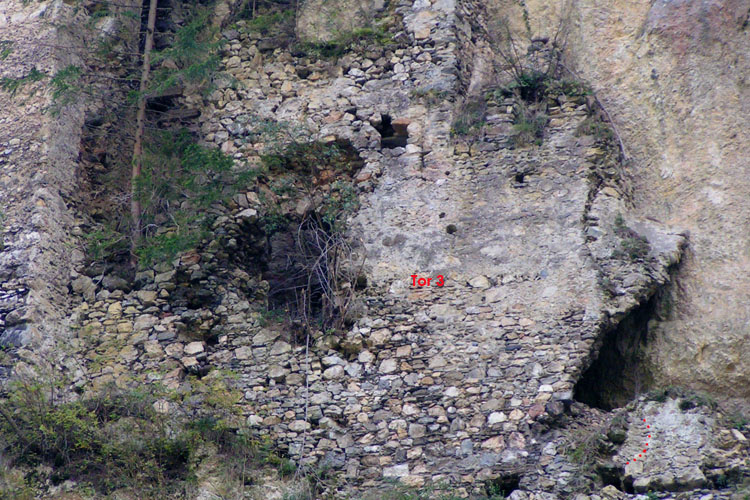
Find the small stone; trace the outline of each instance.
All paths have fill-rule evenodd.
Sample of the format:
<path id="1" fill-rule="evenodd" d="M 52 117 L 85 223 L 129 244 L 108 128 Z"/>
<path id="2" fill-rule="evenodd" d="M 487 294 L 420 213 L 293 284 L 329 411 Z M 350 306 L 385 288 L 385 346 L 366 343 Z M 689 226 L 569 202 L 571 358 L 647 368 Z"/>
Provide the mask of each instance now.
<path id="1" fill-rule="evenodd" d="M 613 485 L 609 485 L 605 487 L 600 491 L 603 498 L 607 500 L 620 500 L 626 496 Z"/>
<path id="2" fill-rule="evenodd" d="M 168 414 L 169 412 L 170 407 L 170 403 L 167 401 L 163 399 L 158 399 L 160 400 L 155 401 L 152 406 L 157 413 L 164 414 Z"/>
<path id="3" fill-rule="evenodd" d="M 742 443 L 747 442 L 747 438 L 740 431 L 736 429 L 731 429 L 731 432 L 733 436 L 737 441 L 742 442 Z"/>
<path id="4" fill-rule="evenodd" d="M 519 409 L 515 409 L 510 413 L 509 417 L 511 420 L 516 421 L 520 420 L 524 417 L 524 413 L 520 410 Z"/>
<path id="5" fill-rule="evenodd" d="M 338 379 L 344 376 L 345 371 L 343 367 L 339 365 L 335 365 L 328 368 L 323 372 L 323 378 L 330 380 Z"/>
<path id="6" fill-rule="evenodd" d="M 108 317 L 115 318 L 119 318 L 122 314 L 122 307 L 121 303 L 117 302 L 113 302 L 115 303 L 110 304 L 107 309 L 107 313 Z"/>
<path id="7" fill-rule="evenodd" d="M 188 368 L 192 366 L 198 365 L 198 360 L 194 357 L 190 356 L 188 357 L 184 357 L 180 360 L 185 368 Z"/>
<path id="8" fill-rule="evenodd" d="M 326 356 L 321 359 L 323 366 L 328 367 L 336 365 L 345 365 L 346 363 L 338 356 Z"/>
<path id="9" fill-rule="evenodd" d="M 491 413 L 488 419 L 488 424 L 491 425 L 498 423 L 501 423 L 507 421 L 507 419 L 506 415 L 502 412 L 494 412 L 492 413 Z"/>
<path id="10" fill-rule="evenodd" d="M 157 274 L 154 278 L 154 282 L 158 284 L 170 281 L 174 278 L 175 272 L 176 271 L 168 271 L 163 273 Z"/>
<path id="11" fill-rule="evenodd" d="M 446 360 L 441 355 L 437 355 L 430 359 L 429 364 L 428 362 L 428 367 L 432 369 L 445 367 L 447 364 Z"/>
<path id="12" fill-rule="evenodd" d="M 397 465 L 391 467 L 387 467 L 383 468 L 383 474 L 382 472 L 383 477 L 404 477 L 409 475 L 409 468 L 408 464 L 403 464 Z"/>
<path id="13" fill-rule="evenodd" d="M 496 451 L 500 451 L 505 448 L 505 444 L 502 436 L 496 436 L 483 441 L 481 447 L 486 449 L 490 449 Z"/>
<path id="14" fill-rule="evenodd" d="M 81 275 L 71 282 L 71 286 L 72 290 L 76 293 L 82 294 L 85 299 L 90 302 L 94 301 L 95 297 L 96 287 L 92 279 L 85 275 Z"/>
<path id="15" fill-rule="evenodd" d="M 538 404 L 534 405 L 529 409 L 528 414 L 530 418 L 535 418 L 539 416 L 544 413 L 545 407 L 541 404 Z"/>
<path id="16" fill-rule="evenodd" d="M 158 323 L 158 318 L 152 315 L 140 315 L 135 321 L 133 328 L 137 331 L 144 331 L 149 330 Z"/>
<path id="17" fill-rule="evenodd" d="M 269 368 L 268 373 L 268 377 L 276 381 L 277 382 L 281 382 L 286 376 L 290 371 L 278 365 L 274 365 Z"/>
<path id="18" fill-rule="evenodd" d="M 406 357 L 410 356 L 412 351 L 411 346 L 406 345 L 408 346 L 401 346 L 397 348 L 396 355 L 398 357 Z"/>
<path id="19" fill-rule="evenodd" d="M 238 213 L 237 216 L 239 218 L 252 220 L 257 218 L 257 214 L 258 214 L 257 210 L 250 208 L 248 208 Z"/>
<path id="20" fill-rule="evenodd" d="M 235 358 L 239 360 L 244 360 L 249 359 L 252 355 L 252 348 L 248 346 L 243 346 L 235 350 Z"/>
<path id="21" fill-rule="evenodd" d="M 379 373 L 387 374 L 395 372 L 398 368 L 398 362 L 394 359 L 391 358 L 384 360 L 381 364 L 379 368 Z"/>
<path id="22" fill-rule="evenodd" d="M 117 324 L 117 329 L 118 333 L 129 333 L 133 331 L 133 326 L 132 322 L 128 321 L 124 321 L 126 322 L 121 322 Z"/>
<path id="23" fill-rule="evenodd" d="M 426 433 L 426 426 L 419 424 L 410 424 L 408 432 L 411 438 L 418 438 L 423 437 Z"/>
<path id="24" fill-rule="evenodd" d="M 303 420 L 296 420 L 289 425 L 289 429 L 295 432 L 301 432 L 310 429 L 311 426 L 310 423 Z"/>
<path id="25" fill-rule="evenodd" d="M 278 355 L 287 353 L 291 351 L 291 345 L 286 342 L 282 341 L 277 341 L 271 348 L 269 353 L 272 355 Z"/>
<path id="26" fill-rule="evenodd" d="M 380 345 L 384 344 L 390 340 L 392 336 L 392 332 L 388 329 L 380 329 L 375 331 L 371 334 L 370 339 L 374 345 Z"/>
<path id="27" fill-rule="evenodd" d="M 148 307 L 155 305 L 157 297 L 157 292 L 155 291 L 143 290 L 139 290 L 136 295 L 143 305 L 143 306 Z"/>
<path id="28" fill-rule="evenodd" d="M 184 353 L 188 355 L 194 355 L 203 352 L 204 350 L 203 342 L 191 342 L 184 347 Z"/>
<path id="29" fill-rule="evenodd" d="M 481 275 L 473 278 L 469 281 L 469 285 L 473 288 L 487 289 L 491 287 L 491 284 L 487 277 Z"/>
<path id="30" fill-rule="evenodd" d="M 375 357 L 371 352 L 367 351 L 362 351 L 358 356 L 358 361 L 362 363 L 371 363 L 374 361 Z"/>

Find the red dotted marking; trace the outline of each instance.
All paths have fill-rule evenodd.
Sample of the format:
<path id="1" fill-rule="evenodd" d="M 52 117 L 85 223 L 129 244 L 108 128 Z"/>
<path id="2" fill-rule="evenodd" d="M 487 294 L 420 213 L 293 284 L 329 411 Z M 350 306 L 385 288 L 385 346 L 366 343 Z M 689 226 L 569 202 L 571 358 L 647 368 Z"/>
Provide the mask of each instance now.
<path id="1" fill-rule="evenodd" d="M 638 457 L 643 457 L 643 453 L 644 455 L 647 451 L 647 449 L 648 448 L 644 448 L 641 453 L 638 454 Z M 633 462 L 637 461 L 637 458 L 634 457 L 632 460 Z M 645 446 L 648 447 L 649 445 L 650 444 L 646 441 Z M 650 425 L 646 425 L 646 429 L 650 429 Z M 651 434 L 648 434 L 648 438 L 651 438 Z M 644 417 L 643 421 L 645 424 L 646 420 Z M 630 461 L 629 461 L 625 463 L 627 464 L 626 465 L 630 463 Z"/>

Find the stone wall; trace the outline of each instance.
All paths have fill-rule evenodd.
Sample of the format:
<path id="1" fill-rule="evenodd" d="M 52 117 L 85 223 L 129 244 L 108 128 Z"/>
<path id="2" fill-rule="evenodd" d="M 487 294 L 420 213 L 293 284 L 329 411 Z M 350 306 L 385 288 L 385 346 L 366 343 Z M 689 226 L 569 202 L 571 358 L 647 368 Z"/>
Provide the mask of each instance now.
<path id="1" fill-rule="evenodd" d="M 0 309 L 0 342 L 5 348 L 49 344 L 50 338 L 65 334 L 64 320 L 68 294 L 67 287 L 72 262 L 83 260 L 83 254 L 71 252 L 71 233 L 73 218 L 70 203 L 76 184 L 76 164 L 83 114 L 79 107 L 70 106 L 53 118 L 46 110 L 50 103 L 46 80 L 26 83 L 13 95 L 5 91 L 0 92 L 0 106 L 4 110 L 0 122 L 0 167 L 0 197 L 2 208 L 3 246 L 0 254 L 3 288 Z M 54 23 L 73 24 L 77 19 L 72 9 L 61 2 L 31 3 L 11 0 L 0 5 L 0 39 L 11 42 L 9 55 L 2 61 L 0 76 L 14 78 L 26 77 L 34 70 L 52 75 L 67 65 L 80 63 L 75 51 L 58 48 L 80 45 L 80 40 L 53 27 Z"/>
<path id="2" fill-rule="evenodd" d="M 613 226 L 616 212 L 627 213 L 627 187 L 615 149 L 576 131 L 590 111 L 585 99 L 554 95 L 548 103 L 551 117 L 541 146 L 516 147 L 513 141 L 513 116 L 519 103 L 511 99 L 489 104 L 484 132 L 470 139 L 450 138 L 454 104 L 451 97 L 485 81 L 464 57 L 487 57 L 462 27 L 457 35 L 456 6 L 449 2 L 403 2 L 395 8 L 404 25 L 395 32 L 396 48 L 371 47 L 329 62 L 292 54 L 284 47 L 270 47 L 239 24 L 222 33 L 229 42 L 223 65 L 243 86 L 222 85 L 209 97 L 198 125 L 205 141 L 240 159 L 256 159 L 256 145 L 246 139 L 256 116 L 307 123 L 321 138 L 348 138 L 366 163 L 356 177 L 362 207 L 349 224 L 367 256 L 368 287 L 362 317 L 340 339 L 316 331 L 309 347 L 263 314 L 268 286 L 252 263 L 252 254 L 264 251 L 258 192 L 241 193 L 215 223 L 213 235 L 197 250 L 138 276 L 139 290 L 127 293 L 80 284 L 92 292 L 74 314 L 79 326 L 76 344 L 88 351 L 86 379 L 95 385 L 111 382 L 124 386 L 143 378 L 161 383 L 180 394 L 189 394 L 198 379 L 223 379 L 225 369 L 238 375 L 232 385 L 242 393 L 243 418 L 257 433 L 269 435 L 294 459 L 305 464 L 334 467 L 351 485 L 368 486 L 393 477 L 413 485 L 446 480 L 461 494 L 483 491 L 485 480 L 508 474 L 519 476 L 523 488 L 565 492 L 569 483 L 548 478 L 576 471 L 570 463 L 548 460 L 538 470 L 549 425 L 571 404 L 575 382 L 594 357 L 604 331 L 669 280 L 667 269 L 679 260 L 685 237 L 629 218 L 628 223 L 651 242 L 650 255 L 637 261 L 611 257 L 621 243 Z M 409 132 L 407 147 L 383 148 L 376 126 L 385 114 L 399 121 Z M 445 279 L 443 287 L 412 287 L 413 275 Z M 459 6 L 466 16 L 480 7 L 468 2 Z M 610 295 L 599 283 L 610 279 Z"/>
<path id="3" fill-rule="evenodd" d="M 8 50 L 0 68 L 0 78 L 28 78 L 15 92 L 0 90 L 0 104 L 4 111 L 0 121 L 1 166 L 0 187 L 2 242 L 0 249 L 0 275 L 3 281 L 0 296 L 0 347 L 32 365 L 43 361 L 54 364 L 69 354 L 58 348 L 72 335 L 68 311 L 84 291 L 75 280 L 85 259 L 80 239 L 83 234 L 80 217 L 85 199 L 85 177 L 80 159 L 85 118 L 113 105 L 123 92 L 111 83 L 126 64 L 127 55 L 106 64 L 97 60 L 91 48 L 114 40 L 112 49 L 133 53 L 132 43 L 137 39 L 137 21 L 120 13 L 129 10 L 125 1 L 94 22 L 87 16 L 88 3 L 74 6 L 59 1 L 29 2 L 11 0 L 0 5 L 0 39 Z M 87 96 L 84 100 L 79 93 L 66 103 L 53 100 L 50 78 L 68 66 L 80 68 L 83 78 L 71 85 Z"/>

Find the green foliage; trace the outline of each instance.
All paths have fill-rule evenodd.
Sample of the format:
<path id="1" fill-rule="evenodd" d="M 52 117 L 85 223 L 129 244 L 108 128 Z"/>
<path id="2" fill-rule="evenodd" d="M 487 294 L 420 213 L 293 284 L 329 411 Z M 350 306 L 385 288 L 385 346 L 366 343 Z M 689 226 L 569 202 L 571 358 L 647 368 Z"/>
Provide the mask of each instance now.
<path id="1" fill-rule="evenodd" d="M 477 134 L 481 131 L 485 123 L 486 115 L 486 101 L 477 97 L 468 99 L 460 106 L 451 125 L 451 135 L 455 137 L 467 136 Z"/>
<path id="2" fill-rule="evenodd" d="M 358 47 L 364 48 L 373 45 L 386 46 L 393 43 L 393 39 L 386 27 L 379 25 L 374 25 L 369 27 L 358 28 L 354 30 L 340 33 L 337 37 L 332 40 L 326 42 L 310 43 L 298 43 L 295 48 L 295 52 L 308 54 L 312 54 L 325 59 L 338 58 Z"/>
<path id="3" fill-rule="evenodd" d="M 289 170 L 312 176 L 319 174 L 321 165 L 333 164 L 341 166 L 343 156 L 340 149 L 335 143 L 331 144 L 313 140 L 309 141 L 301 141 L 293 140 L 285 144 L 282 144 L 270 152 L 261 156 L 262 164 L 272 171 Z"/>
<path id="4" fill-rule="evenodd" d="M 544 135 L 544 131 L 549 120 L 547 115 L 535 107 L 526 106 L 523 102 L 519 102 L 514 117 L 514 126 L 513 124 L 514 134 L 511 140 L 516 147 L 532 144 L 541 145 Z"/>
<path id="5" fill-rule="evenodd" d="M 211 221 L 207 214 L 211 204 L 225 201 L 241 184 L 245 177 L 239 174 L 247 173 L 234 170 L 232 158 L 216 149 L 204 147 L 195 143 L 189 132 L 184 129 L 177 131 L 158 131 L 148 136 L 144 146 L 142 172 L 135 184 L 135 194 L 141 202 L 144 237 L 138 248 L 134 250 L 141 263 L 145 265 L 169 260 L 178 253 L 195 246 L 205 234 L 206 226 Z"/>
<path id="6" fill-rule="evenodd" d="M 0 452 L 6 460 L 0 474 L 0 498 L 34 499 L 32 485 L 50 480 L 54 484 L 70 479 L 89 489 L 90 495 L 107 495 L 115 490 L 130 491 L 145 499 L 163 499 L 175 494 L 185 495 L 195 483 L 195 471 L 209 444 L 218 451 L 222 478 L 244 486 L 252 481 L 253 470 L 262 467 L 275 467 L 283 477 L 296 473 L 296 465 L 273 451 L 273 443 L 268 439 L 258 440 L 245 429 L 232 426 L 230 422 L 238 416 L 237 404 L 243 394 L 226 386 L 226 377 L 205 377 L 210 380 L 189 379 L 192 389 L 182 396 L 192 401 L 199 397 L 202 403 L 200 412 L 187 419 L 156 413 L 155 403 L 168 395 L 155 386 L 145 386 L 139 389 L 126 390 L 107 385 L 99 392 L 85 393 L 79 400 L 71 401 L 67 398 L 68 380 L 57 377 L 15 382 L 0 404 Z M 52 467 L 51 476 L 39 471 L 38 464 Z M 26 479 L 15 474 L 16 470 L 29 470 Z"/>
<path id="7" fill-rule="evenodd" d="M 515 77 L 511 84 L 506 87 L 502 90 L 503 94 L 508 96 L 515 95 L 519 95 L 525 102 L 538 102 L 545 97 L 549 82 L 548 74 L 538 71 L 524 71 Z"/>
<path id="8" fill-rule="evenodd" d="M 729 423 L 732 428 L 742 431 L 750 424 L 750 419 L 740 412 L 736 412 L 729 417 Z"/>
<path id="9" fill-rule="evenodd" d="M 166 262 L 172 259 L 181 252 L 194 248 L 200 241 L 204 237 L 209 233 L 206 230 L 196 229 L 187 225 L 188 223 L 181 226 L 175 230 L 151 236 L 145 237 L 134 250 L 139 262 L 144 266 L 148 266 L 160 262 Z"/>
<path id="10" fill-rule="evenodd" d="M 585 83 L 574 79 L 564 78 L 558 79 L 547 79 L 546 83 L 547 87 L 546 92 L 550 95 L 557 95 L 562 94 L 568 97 L 581 97 L 593 94 L 591 87 Z"/>
<path id="11" fill-rule="evenodd" d="M 14 42 L 9 40 L 0 40 L 0 61 L 5 60 L 12 53 L 13 49 Z"/>
<path id="12" fill-rule="evenodd" d="M 139 391 L 125 392 L 111 389 L 70 402 L 60 400 L 65 386 L 60 379 L 45 382 L 29 381 L 16 383 L 11 389 L 8 399 L 0 402 L 1 414 L 13 417 L 0 420 L 0 435 L 4 444 L 4 452 L 15 464 L 32 467 L 42 463 L 53 467 L 52 481 L 58 483 L 70 478 L 90 484 L 96 491 L 105 494 L 120 488 L 136 487 L 145 499 L 175 491 L 176 483 L 187 479 L 190 471 L 190 461 L 198 447 L 196 437 L 188 433 L 171 433 L 151 405 L 154 396 Z"/>
<path id="13" fill-rule="evenodd" d="M 648 492 L 646 495 L 647 499 L 650 500 L 658 500 L 659 498 L 659 497 L 656 493 L 652 492 Z"/>
<path id="14" fill-rule="evenodd" d="M 27 84 L 40 81 L 48 76 L 46 73 L 38 71 L 35 67 L 25 76 L 20 78 L 4 77 L 0 79 L 0 89 L 8 93 L 13 96 L 23 87 Z"/>
<path id="15" fill-rule="evenodd" d="M 258 318 L 260 326 L 264 327 L 271 323 L 281 323 L 285 320 L 286 316 L 286 312 L 280 309 L 269 309 L 261 312 L 259 318 Z"/>
<path id="16" fill-rule="evenodd" d="M 331 232 L 343 232 L 344 228 L 344 224 L 343 219 L 359 208 L 359 199 L 355 189 L 351 182 L 348 182 L 339 180 L 334 182 L 329 195 L 322 205 L 319 211 L 322 217 L 323 222 L 329 227 Z"/>
<path id="17" fill-rule="evenodd" d="M 619 250 L 615 250 L 612 256 L 615 258 L 627 257 L 633 262 L 641 261 L 647 257 L 651 247 L 647 239 L 629 228 L 625 223 L 622 215 L 618 213 L 614 222 L 614 233 L 621 238 L 621 245 Z"/>
<path id="18" fill-rule="evenodd" d="M 589 470 L 593 469 L 606 447 L 606 438 L 601 427 L 596 427 L 592 428 L 579 428 L 569 436 L 566 453 L 572 462 L 581 465 L 584 469 Z"/>
<path id="19" fill-rule="evenodd" d="M 283 230 L 287 227 L 289 222 L 286 216 L 278 212 L 271 212 L 261 217 L 261 223 L 265 233 L 269 236 L 275 233 Z"/>
<path id="20" fill-rule="evenodd" d="M 241 18 L 246 18 L 250 19 L 247 25 L 250 30 L 263 35 L 266 35 L 275 30 L 287 30 L 291 27 L 293 30 L 294 17 L 295 13 L 293 9 L 270 12 L 252 17 L 252 9 L 249 2 L 245 9 L 240 15 Z"/>
<path id="21" fill-rule="evenodd" d="M 175 86 L 188 84 L 203 89 L 206 93 L 211 90 L 211 80 L 215 75 L 220 62 L 219 51 L 223 42 L 216 41 L 215 30 L 210 23 L 210 12 L 205 9 L 197 9 L 187 23 L 176 31 L 171 45 L 163 50 L 152 52 L 152 65 L 157 68 L 152 74 L 146 95 L 156 95 Z"/>
<path id="22" fill-rule="evenodd" d="M 85 235 L 85 240 L 88 253 L 90 259 L 95 262 L 100 262 L 113 260 L 118 255 L 123 255 L 128 253 L 130 248 L 130 243 L 128 239 L 122 232 L 117 230 L 113 224 L 108 223 Z"/>
<path id="23" fill-rule="evenodd" d="M 82 72 L 80 67 L 69 65 L 52 76 L 50 83 L 52 90 L 52 99 L 53 103 L 49 110 L 55 117 L 63 107 L 73 102 L 79 97 L 81 90 L 79 83 Z"/>
<path id="24" fill-rule="evenodd" d="M 576 129 L 575 134 L 577 137 L 588 135 L 594 136 L 599 141 L 606 144 L 614 144 L 615 137 L 610 126 L 609 126 L 604 122 L 594 116 L 590 116 L 580 123 Z"/>

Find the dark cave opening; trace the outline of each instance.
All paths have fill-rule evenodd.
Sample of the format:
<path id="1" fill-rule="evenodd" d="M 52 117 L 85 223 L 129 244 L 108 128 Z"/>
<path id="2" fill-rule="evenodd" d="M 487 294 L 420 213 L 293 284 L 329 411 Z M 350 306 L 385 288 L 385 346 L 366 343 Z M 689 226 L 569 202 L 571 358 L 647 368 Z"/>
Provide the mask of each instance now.
<path id="1" fill-rule="evenodd" d="M 396 123 L 395 125 L 390 115 L 382 114 L 380 123 L 375 125 L 376 130 L 381 134 L 381 147 L 391 149 L 398 147 L 405 147 L 408 142 L 408 133 L 405 125 Z"/>
<path id="2" fill-rule="evenodd" d="M 590 406 L 608 411 L 625 405 L 650 387 L 652 379 L 644 359 L 644 351 L 648 338 L 649 321 L 656 316 L 657 300 L 655 296 L 634 309 L 613 327 L 604 333 L 595 359 L 583 373 L 574 388 L 574 399 Z"/>
<path id="3" fill-rule="evenodd" d="M 502 499 L 508 497 L 511 493 L 519 488 L 520 482 L 520 475 L 515 473 L 505 474 L 496 478 L 488 480 L 485 486 L 486 494 L 491 497 L 494 498 L 499 495 Z"/>

